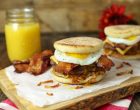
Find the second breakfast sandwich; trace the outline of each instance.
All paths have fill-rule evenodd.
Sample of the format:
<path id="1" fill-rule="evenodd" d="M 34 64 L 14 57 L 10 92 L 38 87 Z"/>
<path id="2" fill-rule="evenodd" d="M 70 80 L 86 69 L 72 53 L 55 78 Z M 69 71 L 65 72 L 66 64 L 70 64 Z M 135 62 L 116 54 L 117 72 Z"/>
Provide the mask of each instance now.
<path id="1" fill-rule="evenodd" d="M 88 37 L 71 37 L 73 38 L 68 38 L 61 40 L 55 42 L 54 45 L 55 49 L 54 56 L 51 57 L 52 63 L 53 63 L 52 74 L 54 78 L 58 81 L 63 83 L 74 84 L 75 84 L 94 83 L 100 81 L 104 76 L 106 72 L 106 71 L 110 70 L 113 65 L 114 65 L 113 62 L 104 55 L 102 55 L 102 51 L 103 43 L 102 41 L 96 38 Z"/>
<path id="2" fill-rule="evenodd" d="M 104 47 L 105 53 L 106 54 L 110 56 L 117 57 L 115 58 L 128 59 L 136 59 L 140 58 L 140 26 L 138 25 L 117 25 L 113 26 L 109 26 L 105 28 L 105 33 L 107 36 L 107 38 L 106 38 Z"/>

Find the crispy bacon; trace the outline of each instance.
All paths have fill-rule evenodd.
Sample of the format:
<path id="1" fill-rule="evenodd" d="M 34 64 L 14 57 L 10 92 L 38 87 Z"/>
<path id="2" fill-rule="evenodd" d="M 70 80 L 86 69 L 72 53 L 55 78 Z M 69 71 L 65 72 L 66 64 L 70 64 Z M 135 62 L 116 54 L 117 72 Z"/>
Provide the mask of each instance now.
<path id="1" fill-rule="evenodd" d="M 81 80 L 85 79 L 90 76 L 94 76 L 96 77 L 97 75 L 101 75 L 106 74 L 104 73 L 108 70 L 110 70 L 110 69 L 114 64 L 111 60 L 106 57 L 108 56 L 102 55 L 97 62 L 92 63 L 94 64 L 86 65 L 78 65 L 69 63 L 61 62 L 59 60 L 59 63 L 54 65 L 53 66 L 53 71 L 57 72 L 55 74 L 59 76 L 60 74 L 60 77 L 64 77 L 69 78 L 71 79 L 74 84 L 75 82 L 75 84 L 80 82 Z M 78 87 L 75 89 L 79 89 L 81 87 Z"/>
<path id="2" fill-rule="evenodd" d="M 115 56 L 119 56 L 119 54 L 122 55 L 115 49 L 118 48 L 122 50 L 126 50 L 125 49 L 129 48 L 127 52 L 126 51 L 125 55 L 135 55 L 140 53 L 140 42 L 137 43 L 133 45 L 127 46 L 129 45 L 122 44 L 120 43 L 116 44 L 118 43 L 114 43 L 112 42 L 108 41 L 104 43 L 106 44 L 104 46 L 105 50 L 111 50 L 114 54 L 115 52 Z"/>
<path id="3" fill-rule="evenodd" d="M 29 64 L 29 61 L 21 61 L 23 62 L 19 61 L 14 61 L 13 64 L 15 68 L 15 71 L 19 73 L 26 72 L 28 68 Z"/>
<path id="4" fill-rule="evenodd" d="M 54 71 L 62 75 L 69 75 L 66 77 L 73 77 L 73 80 L 75 77 L 77 81 L 77 78 L 82 78 L 80 77 L 85 78 L 88 74 L 93 73 L 103 73 L 101 72 L 105 73 L 106 70 L 110 70 L 111 67 L 115 65 L 114 64 L 109 58 L 106 57 L 108 56 L 103 55 L 99 58 L 98 62 L 94 62 L 93 64 L 89 65 L 85 65 L 81 66 L 77 64 L 68 63 L 64 62 L 60 62 L 59 60 L 59 63 L 54 65 L 53 68 Z"/>
<path id="5" fill-rule="evenodd" d="M 117 48 L 119 48 L 123 50 L 124 50 L 129 46 L 127 45 L 118 43 L 114 43 L 109 41 L 107 41 L 104 46 L 104 48 L 114 50 Z"/>
<path id="6" fill-rule="evenodd" d="M 127 70 L 123 72 L 121 72 L 116 74 L 116 76 L 120 76 L 128 74 L 133 74 L 133 70 Z"/>
<path id="7" fill-rule="evenodd" d="M 109 44 L 110 43 L 105 43 L 104 48 L 112 50 L 115 50 L 115 47 Z"/>
<path id="8" fill-rule="evenodd" d="M 50 56 L 53 54 L 51 50 L 46 50 L 41 53 L 38 53 L 34 55 L 27 61 L 29 62 L 22 61 L 18 61 L 17 63 L 17 61 L 13 63 L 14 67 L 15 67 L 15 71 L 18 73 L 26 72 L 36 75 L 42 74 L 44 72 L 49 68 L 50 64 Z"/>
<path id="9" fill-rule="evenodd" d="M 51 86 L 47 85 L 45 85 L 45 88 L 57 88 L 61 85 L 58 83 L 56 84 Z"/>
<path id="10" fill-rule="evenodd" d="M 36 85 L 38 86 L 42 86 L 40 85 L 48 83 L 53 83 L 53 80 L 47 80 L 45 81 L 40 82 Z"/>
<path id="11" fill-rule="evenodd" d="M 122 67 L 124 66 L 122 62 L 118 67 L 115 68 L 117 69 L 119 69 L 124 68 Z"/>
<path id="12" fill-rule="evenodd" d="M 102 55 L 99 59 L 97 63 L 97 66 L 100 67 L 104 68 L 106 70 L 110 70 L 113 65 L 114 67 L 114 63 L 112 62 L 113 61 L 108 58 L 107 57 L 106 55 Z"/>
<path id="13" fill-rule="evenodd" d="M 53 96 L 53 93 L 47 93 L 49 92 L 45 93 L 49 96 Z"/>
<path id="14" fill-rule="evenodd" d="M 131 64 L 127 62 L 124 62 L 122 63 L 128 66 L 131 66 Z"/>
<path id="15" fill-rule="evenodd" d="M 64 62 L 59 62 L 55 67 L 54 65 L 54 70 L 61 73 L 61 72 L 65 74 L 69 73 L 71 70 L 78 66 L 77 64 L 68 63 Z"/>
<path id="16" fill-rule="evenodd" d="M 122 49 L 123 50 L 124 50 L 129 46 L 124 44 L 119 44 L 115 43 L 115 47 L 118 48 Z"/>

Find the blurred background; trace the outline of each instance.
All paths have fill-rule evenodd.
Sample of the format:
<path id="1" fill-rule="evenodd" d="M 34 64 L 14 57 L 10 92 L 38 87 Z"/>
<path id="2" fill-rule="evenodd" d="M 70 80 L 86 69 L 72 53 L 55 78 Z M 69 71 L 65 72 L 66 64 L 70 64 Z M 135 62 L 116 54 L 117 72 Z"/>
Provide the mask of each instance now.
<path id="1" fill-rule="evenodd" d="M 5 67 L 10 65 L 11 63 L 8 58 L 6 48 L 4 30 L 4 26 L 6 22 L 6 10 L 12 9 L 13 8 L 17 8 L 32 7 L 35 9 L 35 13 L 38 20 L 41 25 L 41 40 L 42 50 L 47 49 L 54 49 L 53 46 L 53 42 L 59 39 L 61 39 L 67 37 L 85 35 L 90 36 L 99 37 L 103 39 L 105 38 L 105 36 L 103 32 L 105 27 L 112 24 L 119 24 L 123 23 L 129 23 L 126 21 L 130 21 L 134 23 L 134 21 L 135 21 L 140 24 L 140 0 L 0 0 L 0 69 L 5 68 Z M 117 10 L 117 15 L 116 12 L 112 17 L 112 21 L 108 19 L 107 18 L 108 14 L 107 12 L 104 18 L 103 14 L 104 10 L 109 7 L 111 7 L 112 4 L 116 4 L 117 6 L 122 5 L 126 6 L 125 7 L 126 11 L 124 11 L 124 8 L 118 9 Z M 136 95 L 135 101 L 133 102 L 134 106 L 130 106 L 130 109 L 134 107 L 135 109 L 132 110 L 138 110 L 137 105 L 139 109 L 139 99 L 140 95 Z M 0 91 L 0 101 L 6 99 L 6 96 Z M 99 24 L 101 23 L 100 32 L 101 33 L 97 34 L 99 30 Z M 133 19 L 128 17 L 130 15 L 133 16 Z M 116 8 L 116 6 L 113 9 L 115 13 Z M 102 23 L 99 19 L 103 18 Z M 119 19 L 118 14 L 121 14 Z M 129 15 L 125 17 L 124 13 L 127 15 Z M 110 21 L 107 24 L 106 21 Z M 124 18 L 123 20 L 121 19 Z M 117 23 L 116 22 L 117 19 Z"/>
<path id="2" fill-rule="evenodd" d="M 113 3 L 120 4 L 122 4 L 126 6 L 126 14 L 128 13 L 133 14 L 135 20 L 140 23 L 140 0 L 1 0 L 0 5 L 0 32 L 4 32 L 5 16 L 5 12 L 7 9 L 16 8 L 20 8 L 28 6 L 29 7 L 34 7 L 35 9 L 36 15 L 38 19 L 41 24 L 41 32 L 81 32 L 97 31 L 98 29 L 99 18 L 100 18 L 102 12 L 105 8 L 109 6 Z"/>

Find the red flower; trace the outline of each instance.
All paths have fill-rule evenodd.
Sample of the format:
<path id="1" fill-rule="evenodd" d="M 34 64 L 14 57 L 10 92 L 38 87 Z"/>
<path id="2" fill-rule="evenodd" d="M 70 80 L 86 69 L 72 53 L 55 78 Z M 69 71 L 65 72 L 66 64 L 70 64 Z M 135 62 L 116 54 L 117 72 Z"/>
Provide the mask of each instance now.
<path id="1" fill-rule="evenodd" d="M 132 21 L 132 16 L 130 15 L 126 15 L 125 12 L 125 6 L 123 5 L 120 6 L 113 4 L 111 7 L 107 8 L 104 10 L 100 19 L 99 26 L 100 32 L 99 34 L 101 39 L 105 39 L 104 28 L 107 26 L 121 24 L 127 24 L 131 19 Z"/>

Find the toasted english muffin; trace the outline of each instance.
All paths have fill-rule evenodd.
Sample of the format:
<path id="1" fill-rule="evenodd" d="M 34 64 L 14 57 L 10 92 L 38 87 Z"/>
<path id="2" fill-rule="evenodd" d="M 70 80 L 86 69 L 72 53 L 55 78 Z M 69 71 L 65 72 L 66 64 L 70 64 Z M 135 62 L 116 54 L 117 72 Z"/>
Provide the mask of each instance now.
<path id="1" fill-rule="evenodd" d="M 96 52 L 102 48 L 103 46 L 103 44 L 101 40 L 96 38 L 88 37 L 70 37 L 72 38 L 67 38 L 62 40 L 56 41 L 54 44 L 55 49 L 61 51 L 61 52 L 74 53 L 82 53 L 80 54 L 85 53 L 83 54 L 88 53 L 92 53 Z"/>
<path id="2" fill-rule="evenodd" d="M 110 26 L 106 27 L 104 31 L 107 36 L 121 38 L 126 38 L 132 36 L 136 36 L 140 35 L 140 26 L 138 25 L 113 25 L 115 26 Z"/>
<path id="3" fill-rule="evenodd" d="M 98 82 L 104 78 L 106 74 L 104 73 L 106 72 L 98 73 L 98 72 L 86 77 L 85 79 L 82 79 L 74 81 L 73 77 L 66 77 L 66 76 L 54 71 L 53 70 L 52 68 L 52 74 L 53 78 L 59 82 L 67 84 L 92 84 Z"/>

